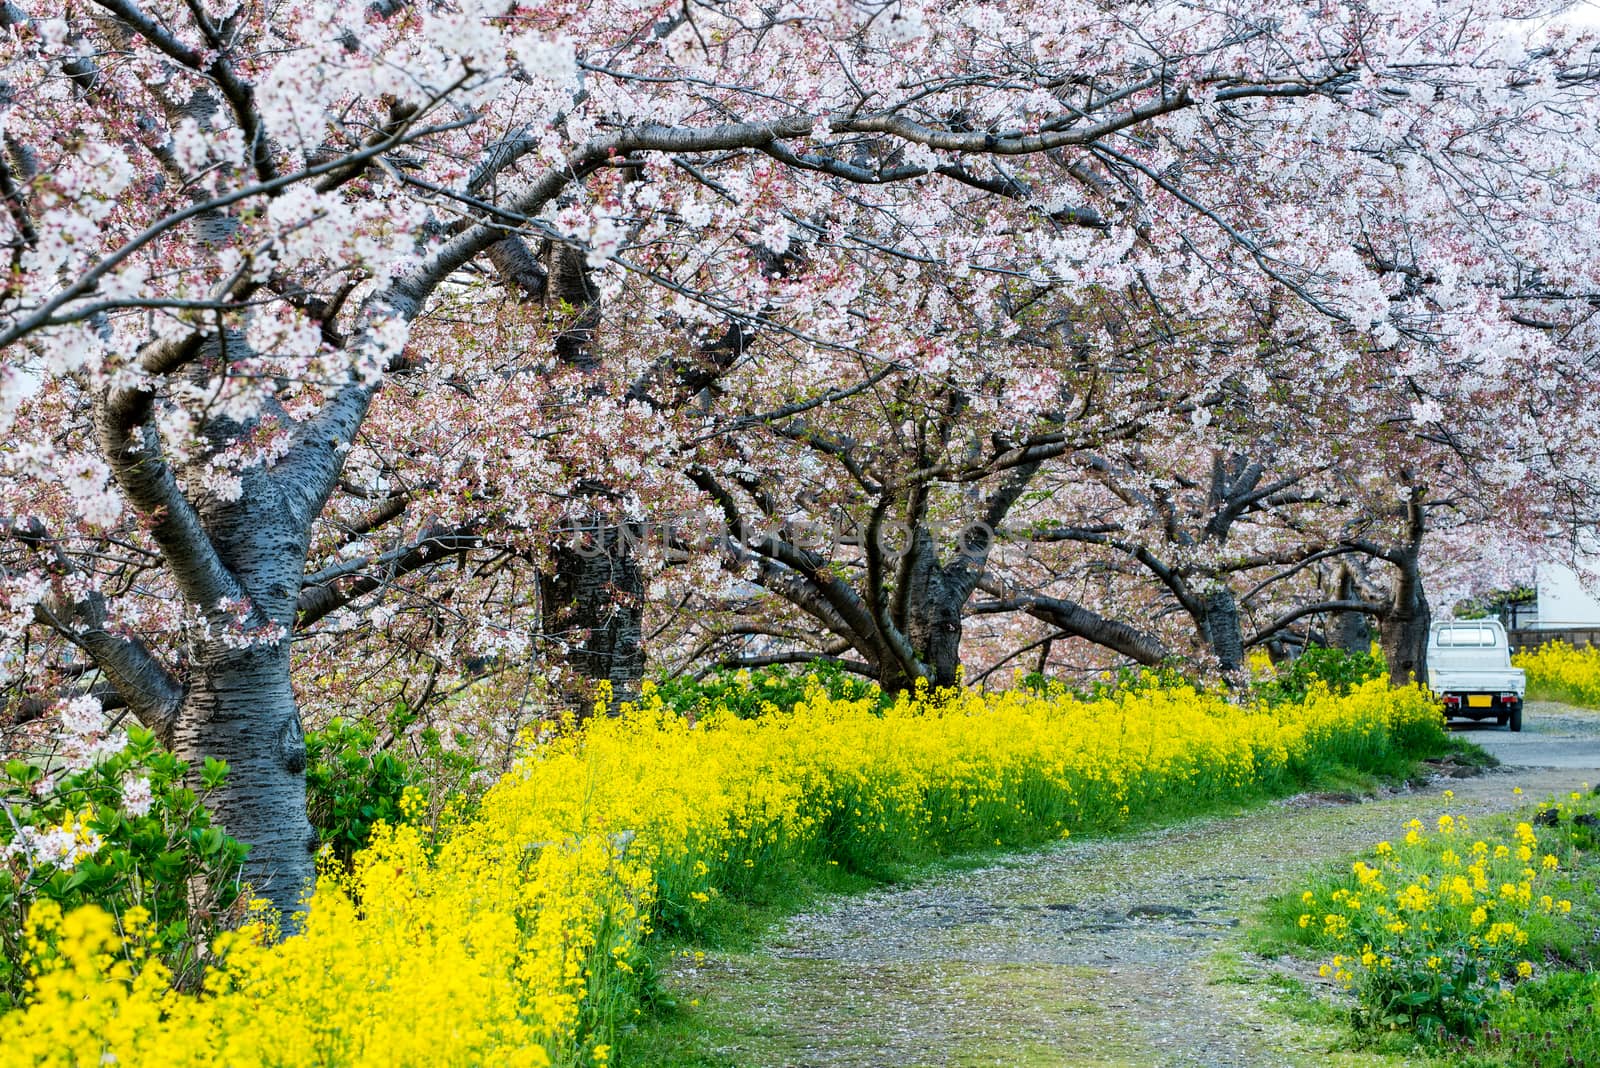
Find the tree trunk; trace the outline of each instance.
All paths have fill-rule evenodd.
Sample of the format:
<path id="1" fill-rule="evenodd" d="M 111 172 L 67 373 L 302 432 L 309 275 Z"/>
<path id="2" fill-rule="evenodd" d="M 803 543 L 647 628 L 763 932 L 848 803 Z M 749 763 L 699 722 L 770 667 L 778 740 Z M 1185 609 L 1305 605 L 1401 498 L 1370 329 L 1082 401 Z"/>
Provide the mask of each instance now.
<path id="1" fill-rule="evenodd" d="M 1416 560 L 1412 556 L 1408 566 L 1402 566 L 1402 576 L 1396 587 L 1390 611 L 1383 616 L 1380 623 L 1380 643 L 1388 663 L 1390 678 L 1392 685 L 1403 685 L 1413 680 L 1427 682 L 1426 654 L 1431 623 L 1431 612 L 1426 599 Z"/>
<path id="2" fill-rule="evenodd" d="M 615 525 L 592 521 L 591 533 L 574 544 L 563 544 L 554 551 L 552 569 L 542 578 L 546 633 L 565 642 L 565 662 L 576 677 L 563 698 L 579 711 L 586 711 L 593 698 L 592 683 L 609 681 L 616 701 L 636 699 L 644 671 L 643 622 L 644 586 L 630 533 Z"/>
<path id="3" fill-rule="evenodd" d="M 1412 680 L 1427 683 L 1426 653 L 1431 622 L 1431 614 L 1425 595 L 1420 568 L 1420 554 L 1426 531 L 1425 487 L 1412 483 L 1409 488 L 1404 511 L 1407 521 L 1406 541 L 1384 557 L 1399 571 L 1388 611 L 1380 620 L 1380 641 L 1388 663 L 1391 683 L 1400 686 Z"/>
<path id="4" fill-rule="evenodd" d="M 943 582 L 936 581 L 929 586 L 921 602 L 913 602 L 908 636 L 921 661 L 926 666 L 929 685 L 936 687 L 948 687 L 958 684 L 960 671 L 960 644 L 963 632 L 962 619 L 962 604 L 955 602 L 954 597 Z"/>
<path id="5" fill-rule="evenodd" d="M 280 475 L 261 468 L 244 471 L 244 491 L 236 501 L 204 496 L 196 505 L 217 560 L 236 579 L 243 602 L 252 606 L 247 626 L 284 635 L 275 641 L 256 633 L 192 641 L 186 651 L 187 686 L 171 732 L 173 750 L 190 764 L 190 777 L 198 780 L 206 756 L 228 763 L 227 783 L 207 800 L 215 819 L 228 834 L 250 847 L 242 875 L 255 896 L 268 899 L 284 916 L 299 911 L 312 888 L 318 836 L 307 817 L 304 732 L 291 683 L 291 644 L 311 525 L 322 506 L 322 497 L 287 466 Z M 219 424 L 211 429 L 223 441 L 236 439 L 244 431 Z M 330 486 L 336 463 L 319 472 Z"/>
<path id="6" fill-rule="evenodd" d="M 948 687 L 958 684 L 960 667 L 960 644 L 963 632 L 962 611 L 972 588 L 953 573 L 959 565 L 941 565 L 931 533 L 925 528 L 918 528 L 913 536 L 911 565 L 903 576 L 907 587 L 903 592 L 905 636 L 915 654 L 920 673 L 909 671 L 892 654 L 879 663 L 880 683 L 889 693 L 914 687 L 917 677 L 924 677 L 932 687 Z M 882 591 L 869 591 L 870 595 L 883 596 Z"/>
<path id="7" fill-rule="evenodd" d="M 1203 595 L 1203 615 L 1200 628 L 1203 639 L 1218 659 L 1221 670 L 1225 676 L 1236 676 L 1245 666 L 1244 640 L 1238 607 L 1232 590 L 1225 586 L 1220 586 Z"/>
<path id="8" fill-rule="evenodd" d="M 289 641 L 234 649 L 207 644 L 192 651 L 189 686 L 172 733 L 173 748 L 197 777 L 205 757 L 226 761 L 230 770 L 225 785 L 207 799 L 217 824 L 250 847 L 243 875 L 256 896 L 265 898 L 286 915 L 297 910 L 311 886 L 318 837 L 307 818 L 304 735 L 290 682 Z"/>
<path id="9" fill-rule="evenodd" d="M 1369 622 L 1365 613 L 1352 611 L 1334 612 L 1329 637 L 1336 647 L 1348 653 L 1367 653 L 1371 644 L 1371 631 Z M 1360 600 L 1360 591 L 1349 567 L 1340 569 L 1338 600 L 1349 602 Z"/>

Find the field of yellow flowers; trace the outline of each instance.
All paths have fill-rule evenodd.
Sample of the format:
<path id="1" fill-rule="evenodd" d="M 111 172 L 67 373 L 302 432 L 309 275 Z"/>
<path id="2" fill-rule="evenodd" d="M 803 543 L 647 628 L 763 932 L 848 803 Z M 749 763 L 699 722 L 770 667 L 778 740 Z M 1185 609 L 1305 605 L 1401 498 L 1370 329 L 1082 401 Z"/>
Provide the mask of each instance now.
<path id="1" fill-rule="evenodd" d="M 1512 659 L 1513 665 L 1524 669 L 1527 674 L 1527 695 L 1530 699 L 1555 701 L 1591 708 L 1600 708 L 1600 650 L 1593 647 L 1577 648 L 1562 642 L 1549 642 L 1532 651 L 1519 652 Z"/>
<path id="2" fill-rule="evenodd" d="M 1290 789 L 1323 765 L 1377 767 L 1443 741 L 1439 711 L 1423 691 L 1371 681 L 1340 697 L 1315 686 L 1303 702 L 1245 708 L 1183 686 L 1144 686 L 1088 701 L 1063 692 L 921 693 L 893 702 L 832 698 L 816 687 L 792 708 L 745 720 L 725 714 L 678 715 L 652 693 L 618 717 L 595 717 L 582 729 L 532 739 L 526 757 L 488 793 L 476 814 L 447 829 L 406 823 L 379 831 L 348 872 L 326 872 L 296 935 L 277 942 L 262 923 L 222 937 L 202 993 L 175 993 L 148 952 L 148 916 L 36 907 L 28 919 L 33 985 L 29 1005 L 0 1020 L 0 1064 L 277 1065 L 606 1065 L 640 1013 L 650 983 L 648 941 L 664 927 L 687 933 L 719 902 L 830 864 L 861 873 L 969 848 L 1031 844 L 1083 830 L 1105 830 L 1153 813 L 1192 810 Z"/>

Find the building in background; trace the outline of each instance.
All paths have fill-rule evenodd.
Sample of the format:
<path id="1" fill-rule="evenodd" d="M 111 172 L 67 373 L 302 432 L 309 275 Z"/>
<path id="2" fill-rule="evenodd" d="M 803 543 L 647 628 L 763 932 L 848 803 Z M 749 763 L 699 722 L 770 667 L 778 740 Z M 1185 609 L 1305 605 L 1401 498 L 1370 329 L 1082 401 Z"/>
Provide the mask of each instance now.
<path id="1" fill-rule="evenodd" d="M 1536 598 L 1532 604 L 1505 603 L 1497 607 L 1497 612 L 1507 628 L 1514 648 L 1534 647 L 1548 641 L 1559 640 L 1577 646 L 1600 645 L 1600 600 L 1586 590 L 1576 572 L 1561 564 L 1541 563 L 1536 568 Z"/>
<path id="2" fill-rule="evenodd" d="M 1540 563 L 1536 573 L 1537 600 L 1533 619 L 1525 617 L 1515 625 L 1544 630 L 1580 628 L 1600 628 L 1600 601 L 1585 590 L 1578 575 L 1571 569 L 1560 564 Z"/>

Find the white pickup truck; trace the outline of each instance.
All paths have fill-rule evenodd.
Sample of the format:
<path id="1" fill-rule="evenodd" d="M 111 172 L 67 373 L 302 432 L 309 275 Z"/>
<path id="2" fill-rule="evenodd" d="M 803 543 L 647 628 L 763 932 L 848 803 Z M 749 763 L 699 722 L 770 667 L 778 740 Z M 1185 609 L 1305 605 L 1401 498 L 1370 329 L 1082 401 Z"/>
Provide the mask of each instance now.
<path id="1" fill-rule="evenodd" d="M 1491 717 L 1514 732 L 1522 729 L 1523 700 L 1526 688 L 1525 671 L 1511 666 L 1508 638 L 1502 624 L 1494 620 L 1452 620 L 1432 623 L 1427 654 L 1427 681 L 1430 688 L 1442 698 L 1447 716 L 1479 720 Z"/>

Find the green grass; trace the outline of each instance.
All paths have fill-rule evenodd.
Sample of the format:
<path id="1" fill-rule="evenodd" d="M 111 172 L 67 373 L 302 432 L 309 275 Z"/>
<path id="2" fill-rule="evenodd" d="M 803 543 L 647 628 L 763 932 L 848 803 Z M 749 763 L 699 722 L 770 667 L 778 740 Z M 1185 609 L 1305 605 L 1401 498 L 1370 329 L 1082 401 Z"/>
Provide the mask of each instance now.
<path id="1" fill-rule="evenodd" d="M 1529 679 L 1524 700 L 1528 702 L 1546 702 L 1566 705 L 1572 708 L 1594 710 L 1600 709 L 1600 701 L 1593 693 L 1581 688 L 1565 685 L 1559 682 L 1547 680 L 1538 682 Z"/>
<path id="2" fill-rule="evenodd" d="M 1554 973 L 1520 987 L 1516 1001 L 1495 1014 L 1487 1031 L 1477 1043 L 1462 1043 L 1447 1052 L 1450 1063 L 1479 1068 L 1593 1068 L 1600 1065 L 1600 1019 L 1595 1008 L 1600 999 L 1600 974 L 1567 971 Z"/>
<path id="3" fill-rule="evenodd" d="M 622 1063 L 652 1066 L 650 1068 L 747 1068 L 730 1056 L 718 1052 L 718 1048 L 731 1045 L 735 1037 L 723 1028 L 716 1013 L 701 1011 L 698 1005 L 681 1004 L 669 997 L 646 1002 L 646 1021 L 642 1029 L 633 1033 L 623 1048 Z"/>

